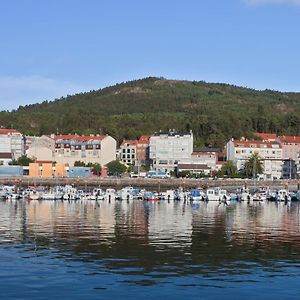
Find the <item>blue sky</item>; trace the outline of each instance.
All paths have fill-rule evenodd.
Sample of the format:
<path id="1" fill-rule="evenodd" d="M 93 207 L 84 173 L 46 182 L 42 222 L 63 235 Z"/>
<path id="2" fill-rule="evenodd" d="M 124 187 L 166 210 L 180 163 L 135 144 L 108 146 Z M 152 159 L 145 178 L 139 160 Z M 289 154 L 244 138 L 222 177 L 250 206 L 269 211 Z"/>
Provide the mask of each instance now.
<path id="1" fill-rule="evenodd" d="M 210 82 L 225 82 L 260 89 L 267 88 L 288 91 L 300 91 L 300 0 L 154 0 L 148 1 L 134 0 L 1 0 L 0 8 L 0 109 L 12 109 L 24 104 L 49 100 L 77 92 L 100 88 L 119 82 L 150 76 L 161 76 L 174 79 L 204 80 Z"/>

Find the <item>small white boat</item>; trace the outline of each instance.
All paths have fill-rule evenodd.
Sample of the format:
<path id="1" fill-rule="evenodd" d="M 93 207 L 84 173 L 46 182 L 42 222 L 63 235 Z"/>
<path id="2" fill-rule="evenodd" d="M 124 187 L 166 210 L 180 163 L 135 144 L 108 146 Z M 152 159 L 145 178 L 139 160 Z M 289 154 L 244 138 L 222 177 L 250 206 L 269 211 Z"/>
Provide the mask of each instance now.
<path id="1" fill-rule="evenodd" d="M 106 189 L 105 195 L 105 199 L 110 201 L 111 200 L 115 200 L 117 196 L 116 193 L 115 189 L 108 188 L 110 189 Z"/>
<path id="2" fill-rule="evenodd" d="M 230 200 L 230 196 L 228 195 L 226 190 L 218 187 L 217 188 L 213 188 L 207 189 L 206 194 L 208 202 L 209 201 L 228 201 Z"/>
<path id="3" fill-rule="evenodd" d="M 175 198 L 175 194 L 174 190 L 167 190 L 166 192 L 162 193 L 163 199 L 168 200 L 174 200 Z"/>
<path id="4" fill-rule="evenodd" d="M 288 191 L 285 189 L 282 189 L 278 190 L 275 197 L 276 197 L 276 201 L 290 201 L 291 199 L 291 198 Z"/>
<path id="5" fill-rule="evenodd" d="M 32 191 L 29 193 L 28 198 L 31 200 L 37 200 L 41 199 L 40 193 L 34 190 L 35 191 Z"/>
<path id="6" fill-rule="evenodd" d="M 194 202 L 194 201 L 198 201 L 205 200 L 206 198 L 206 196 L 203 190 L 199 188 L 197 189 L 195 189 L 191 190 L 190 194 L 189 195 L 190 200 Z"/>
<path id="7" fill-rule="evenodd" d="M 120 200 L 133 200 L 133 196 L 132 192 L 133 188 L 131 187 L 127 187 L 122 189 L 117 193 L 117 198 Z"/>

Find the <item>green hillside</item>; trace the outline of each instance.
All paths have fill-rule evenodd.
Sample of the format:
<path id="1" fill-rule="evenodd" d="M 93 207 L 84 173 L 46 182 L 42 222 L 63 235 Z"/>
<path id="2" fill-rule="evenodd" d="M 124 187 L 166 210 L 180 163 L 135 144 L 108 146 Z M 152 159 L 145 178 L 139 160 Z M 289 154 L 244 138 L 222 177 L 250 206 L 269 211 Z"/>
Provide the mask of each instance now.
<path id="1" fill-rule="evenodd" d="M 13 127 L 26 134 L 48 134 L 53 132 L 86 134 L 95 133 L 107 133 L 120 140 L 124 138 L 135 138 L 142 134 L 151 134 L 156 130 L 174 128 L 180 130 L 193 130 L 197 146 L 208 144 L 219 146 L 223 144 L 231 137 L 250 136 L 252 131 L 272 132 L 295 135 L 300 133 L 300 93 L 282 93 L 269 90 L 261 91 L 224 84 L 188 81 L 178 81 L 152 77 L 140 80 L 132 81 L 95 91 L 75 95 L 49 102 L 21 107 L 12 112 L 0 112 L 0 126 Z"/>

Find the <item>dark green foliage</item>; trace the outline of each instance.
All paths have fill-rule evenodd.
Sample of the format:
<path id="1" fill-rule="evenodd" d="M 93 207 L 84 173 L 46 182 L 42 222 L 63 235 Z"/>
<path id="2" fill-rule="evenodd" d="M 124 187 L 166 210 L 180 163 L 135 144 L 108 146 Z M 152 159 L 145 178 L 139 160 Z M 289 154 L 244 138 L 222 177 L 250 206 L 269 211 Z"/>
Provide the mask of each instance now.
<path id="1" fill-rule="evenodd" d="M 153 77 L 140 80 L 123 83 L 96 91 L 74 95 L 51 102 L 46 101 L 40 104 L 23 106 L 12 112 L 0 112 L 0 126 L 13 127 L 26 134 L 70 133 L 86 134 L 99 133 L 113 135 L 119 142 L 124 138 L 135 138 L 143 134 L 151 134 L 156 131 L 173 128 L 184 131 L 192 129 L 195 137 L 195 146 L 202 146 L 208 144 L 215 146 L 223 146 L 228 139 L 232 137 L 238 138 L 242 136 L 251 137 L 253 131 L 295 135 L 300 134 L 300 93 L 282 93 L 268 90 L 260 91 L 223 84 L 168 80 Z"/>
<path id="2" fill-rule="evenodd" d="M 121 174 L 126 172 L 127 170 L 126 166 L 121 163 L 118 161 L 111 161 L 113 162 L 109 162 L 106 166 L 109 174 Z"/>
<path id="3" fill-rule="evenodd" d="M 236 176 L 238 172 L 236 165 L 231 160 L 227 160 L 222 166 L 222 167 L 220 171 L 221 175 L 225 176 L 232 177 Z"/>
<path id="4" fill-rule="evenodd" d="M 92 170 L 93 174 L 94 174 L 98 176 L 102 175 L 101 174 L 102 167 L 101 166 L 99 163 L 93 163 L 95 164 L 89 163 L 88 162 L 87 167 L 90 167 Z"/>
<path id="5" fill-rule="evenodd" d="M 253 153 L 246 162 L 244 166 L 244 173 L 249 177 L 254 177 L 254 178 L 258 175 L 256 174 L 261 174 L 263 173 L 263 169 L 262 162 L 258 154 L 257 153 Z"/>
<path id="6" fill-rule="evenodd" d="M 74 163 L 74 167 L 85 167 L 86 166 L 84 162 L 80 161 L 75 161 Z"/>
<path id="7" fill-rule="evenodd" d="M 25 155 L 24 155 L 20 157 L 16 160 L 11 160 L 13 161 L 8 164 L 11 165 L 16 165 L 25 166 L 29 166 L 29 164 L 34 162 L 35 161 L 29 158 Z"/>

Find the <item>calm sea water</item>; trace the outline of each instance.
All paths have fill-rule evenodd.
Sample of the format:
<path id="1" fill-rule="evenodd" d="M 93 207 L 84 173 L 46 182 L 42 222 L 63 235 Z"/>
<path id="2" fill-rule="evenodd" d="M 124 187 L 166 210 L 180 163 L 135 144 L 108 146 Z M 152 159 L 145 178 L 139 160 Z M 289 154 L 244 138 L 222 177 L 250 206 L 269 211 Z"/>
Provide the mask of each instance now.
<path id="1" fill-rule="evenodd" d="M 0 201 L 0 299 L 84 299 L 149 299 L 165 297 L 176 299 L 300 299 L 300 206 L 296 202 L 288 205 L 271 203 L 249 205 L 242 203 L 226 206 L 213 203 L 195 205 L 163 201 L 156 203 L 145 203 L 141 201 L 121 202 L 101 202 L 98 206 L 95 202 L 13 201 Z"/>

